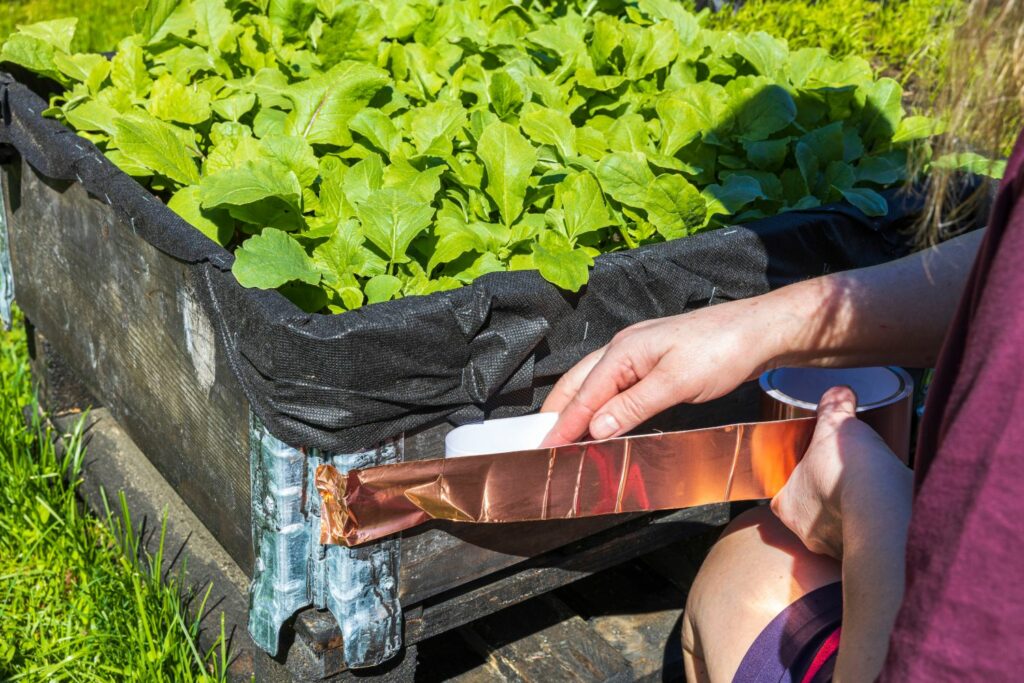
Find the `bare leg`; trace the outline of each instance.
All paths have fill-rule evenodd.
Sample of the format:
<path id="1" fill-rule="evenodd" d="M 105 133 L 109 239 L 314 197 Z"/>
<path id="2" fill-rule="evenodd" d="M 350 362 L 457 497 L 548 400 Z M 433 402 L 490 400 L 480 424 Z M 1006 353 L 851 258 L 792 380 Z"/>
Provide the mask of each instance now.
<path id="1" fill-rule="evenodd" d="M 726 683 L 731 681 L 745 653 L 764 627 L 786 607 L 804 595 L 822 586 L 841 580 L 841 567 L 839 562 L 829 557 L 812 553 L 773 515 L 767 505 L 747 511 L 732 522 L 712 549 L 696 577 L 688 599 L 683 625 L 684 661 L 688 680 L 699 683 Z"/>

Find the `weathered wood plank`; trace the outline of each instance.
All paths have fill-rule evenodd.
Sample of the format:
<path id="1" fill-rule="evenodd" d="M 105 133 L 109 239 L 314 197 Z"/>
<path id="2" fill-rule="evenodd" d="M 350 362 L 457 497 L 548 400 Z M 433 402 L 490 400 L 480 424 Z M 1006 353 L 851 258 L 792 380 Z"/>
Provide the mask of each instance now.
<path id="1" fill-rule="evenodd" d="M 693 575 L 722 526 L 712 527 L 703 533 L 678 540 L 650 554 L 575 581 L 545 595 L 492 614 L 457 630 L 473 648 L 471 652 L 453 645 L 452 633 L 420 642 L 421 664 L 416 680 L 487 683 L 510 680 L 607 680 L 607 676 L 580 665 L 570 677 L 558 668 L 563 665 L 567 654 L 560 650 L 551 662 L 538 660 L 550 657 L 552 634 L 567 633 L 587 646 L 563 648 L 569 652 L 610 646 L 629 664 L 628 680 L 649 683 L 684 680 L 681 637 L 683 610 Z M 671 579 L 667 579 L 651 566 L 663 566 L 670 571 Z"/>
<path id="2" fill-rule="evenodd" d="M 160 253 L 122 224 L 106 204 L 88 196 L 81 185 L 48 180 L 24 164 L 4 167 L 9 198 L 11 250 L 19 306 L 88 389 L 107 408 L 166 479 L 244 569 L 250 571 L 252 559 L 249 520 L 249 480 L 247 452 L 247 404 L 216 343 L 211 323 L 191 292 L 195 291 L 186 266 Z"/>
<path id="3" fill-rule="evenodd" d="M 727 506 L 717 505 L 682 510 L 666 514 L 645 517 L 539 556 L 503 572 L 436 597 L 424 603 L 422 619 L 406 619 L 406 642 L 415 642 L 435 635 L 531 597 L 545 593 L 592 574 L 633 559 L 672 542 L 704 532 L 711 527 L 723 525 L 728 517 Z"/>
<path id="4" fill-rule="evenodd" d="M 402 604 L 414 604 L 575 541 L 618 526 L 635 517 L 634 516 L 600 517 L 572 520 L 494 525 L 472 525 L 453 523 L 440 523 L 414 532 L 403 539 L 403 554 L 400 566 Z"/>
<path id="5" fill-rule="evenodd" d="M 41 403 L 50 415 L 59 416 L 70 413 L 76 413 L 90 406 L 102 405 L 81 382 L 48 341 L 30 322 L 26 321 L 26 336 L 29 355 L 29 361 L 34 387 Z"/>
<path id="6" fill-rule="evenodd" d="M 452 630 L 478 619 L 621 563 L 627 562 L 655 549 L 722 525 L 728 520 L 728 505 L 715 505 L 638 518 L 563 547 L 535 557 L 500 572 L 434 597 L 415 608 L 406 608 L 404 638 L 406 644 L 414 644 Z M 295 619 L 295 631 L 305 642 L 332 643 L 335 649 L 340 643 L 340 631 L 328 613 L 311 609 L 301 612 Z M 330 660 L 330 655 L 325 653 L 326 661 L 335 661 L 341 666 L 340 660 Z M 327 668 L 328 673 L 341 670 Z"/>
<path id="7" fill-rule="evenodd" d="M 520 683 L 548 683 L 552 681 L 579 680 L 623 683 L 633 680 L 633 671 L 625 657 L 584 622 L 582 618 L 554 597 L 545 596 L 518 605 L 478 621 L 459 631 L 473 649 L 484 655 L 505 681 Z"/>
<path id="8" fill-rule="evenodd" d="M 417 663 L 416 646 L 405 648 L 393 659 L 380 667 L 357 671 L 338 671 L 325 675 L 325 662 L 323 653 L 315 652 L 308 641 L 297 640 L 288 644 L 287 656 L 283 658 L 273 658 L 260 651 L 255 657 L 255 680 L 259 683 L 310 683 L 320 681 L 335 683 L 408 683 L 414 680 Z"/>
<path id="9" fill-rule="evenodd" d="M 648 569 L 640 562 L 633 562 L 594 575 L 559 590 L 556 595 L 584 619 L 587 625 L 624 656 L 630 664 L 634 680 L 681 680 L 683 676 L 681 635 L 681 621 L 686 597 L 685 593 Z"/>

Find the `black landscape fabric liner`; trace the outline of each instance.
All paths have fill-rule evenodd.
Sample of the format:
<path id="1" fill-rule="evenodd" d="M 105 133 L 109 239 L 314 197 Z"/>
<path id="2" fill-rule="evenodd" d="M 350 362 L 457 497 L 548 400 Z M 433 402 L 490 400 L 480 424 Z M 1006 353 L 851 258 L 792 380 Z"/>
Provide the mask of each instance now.
<path id="1" fill-rule="evenodd" d="M 869 218 L 850 205 L 836 204 L 598 257 L 587 286 L 577 294 L 563 292 L 532 271 L 488 274 L 461 289 L 373 305 L 339 315 L 307 315 L 277 292 L 241 288 L 230 272 L 233 256 L 182 220 L 140 184 L 114 166 L 94 146 L 59 123 L 40 116 L 48 104 L 9 74 L 0 73 L 0 143 L 11 145 L 38 172 L 55 179 L 80 182 L 96 198 L 109 204 L 137 234 L 167 255 L 191 265 L 204 287 L 200 296 L 254 412 L 276 437 L 296 447 L 313 447 L 334 453 L 351 452 L 446 419 L 458 424 L 537 410 L 554 380 L 585 355 L 608 342 L 616 332 L 633 323 L 758 294 L 807 277 L 885 262 L 908 252 L 905 233 L 920 209 L 921 198 L 896 191 L 885 192 L 891 211 L 883 218 Z"/>

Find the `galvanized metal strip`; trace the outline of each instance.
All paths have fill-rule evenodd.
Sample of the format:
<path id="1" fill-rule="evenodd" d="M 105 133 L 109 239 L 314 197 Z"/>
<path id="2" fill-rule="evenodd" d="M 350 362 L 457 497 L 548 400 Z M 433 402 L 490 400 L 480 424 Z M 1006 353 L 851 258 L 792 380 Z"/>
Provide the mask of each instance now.
<path id="1" fill-rule="evenodd" d="M 345 663 L 351 668 L 362 668 L 378 665 L 397 654 L 402 646 L 402 613 L 398 593 L 400 541 L 397 537 L 356 548 L 330 546 L 326 547 L 326 605 L 336 619 L 342 631 Z M 330 462 L 342 472 L 366 467 L 368 463 L 383 464 L 398 462 L 402 459 L 401 441 L 384 443 L 376 452 L 331 456 Z M 311 487 L 312 495 L 318 496 L 315 487 Z"/>
<path id="2" fill-rule="evenodd" d="M 8 221 L 4 191 L 4 183 L 0 181 L 0 321 L 6 330 L 10 330 L 13 323 L 14 280 L 9 248 Z"/>
<path id="3" fill-rule="evenodd" d="M 249 632 L 256 644 L 272 655 L 278 654 L 281 626 L 298 610 L 310 605 L 331 610 L 343 634 L 343 652 L 346 665 L 353 669 L 377 666 L 398 653 L 402 645 L 402 615 L 398 592 L 400 540 L 390 539 L 358 549 L 320 546 L 320 499 L 312 479 L 317 465 L 329 463 L 344 471 L 402 460 L 402 440 L 389 442 L 376 449 L 351 454 L 326 455 L 313 450 L 305 453 L 274 438 L 256 416 L 250 415 L 250 439 L 253 539 L 255 555 L 254 575 L 250 588 Z"/>
<path id="4" fill-rule="evenodd" d="M 250 587 L 249 633 L 256 644 L 271 655 L 277 655 L 281 627 L 297 610 L 311 603 L 308 576 L 311 538 L 302 509 L 305 487 L 305 454 L 272 437 L 256 417 L 250 415 L 250 451 L 252 528 L 255 560 L 253 577 Z"/>

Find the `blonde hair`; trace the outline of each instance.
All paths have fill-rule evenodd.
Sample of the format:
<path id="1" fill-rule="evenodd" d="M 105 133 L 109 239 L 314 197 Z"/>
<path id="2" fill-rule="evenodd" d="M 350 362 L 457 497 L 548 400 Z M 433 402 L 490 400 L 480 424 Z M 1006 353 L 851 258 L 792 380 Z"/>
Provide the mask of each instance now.
<path id="1" fill-rule="evenodd" d="M 931 106 L 945 122 L 945 131 L 933 144 L 931 159 L 936 160 L 951 155 L 973 152 L 992 159 L 1002 159 L 1008 155 L 1024 120 L 1024 0 L 972 0 L 966 10 L 962 23 L 949 47 L 948 68 L 937 88 Z M 931 167 L 925 209 L 920 222 L 918 240 L 923 245 L 933 244 L 955 233 L 985 205 L 990 194 L 990 187 L 979 188 L 965 198 L 964 177 L 948 165 L 937 165 Z M 923 166 L 923 158 L 916 162 Z"/>

